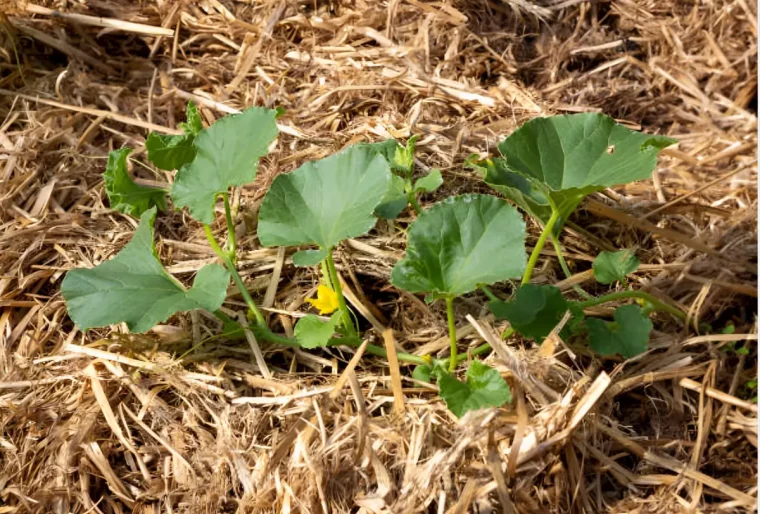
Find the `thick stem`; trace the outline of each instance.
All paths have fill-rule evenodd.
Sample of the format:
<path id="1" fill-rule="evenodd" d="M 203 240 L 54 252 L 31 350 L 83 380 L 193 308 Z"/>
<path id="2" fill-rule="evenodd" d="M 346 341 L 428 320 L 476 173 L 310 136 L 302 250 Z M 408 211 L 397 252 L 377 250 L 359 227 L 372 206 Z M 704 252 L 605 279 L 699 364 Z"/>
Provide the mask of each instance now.
<path id="1" fill-rule="evenodd" d="M 244 300 L 256 319 L 257 324 L 266 327 L 266 321 L 261 312 L 255 304 L 243 281 L 229 255 L 223 251 L 215 239 L 212 231 L 209 225 L 204 225 L 204 230 L 209 243 L 213 250 L 222 261 L 232 276 L 233 280 L 239 289 Z"/>
<path id="2" fill-rule="evenodd" d="M 552 233 L 551 238 L 561 269 L 567 278 L 571 278 L 572 274 L 564 257 L 562 248 L 557 238 Z M 575 291 L 584 298 L 588 300 L 593 299 L 593 297 L 579 286 L 577 284 L 572 286 L 573 290 Z"/>
<path id="3" fill-rule="evenodd" d="M 337 296 L 339 308 L 342 312 L 343 324 L 348 332 L 348 336 L 357 336 L 357 332 L 347 306 L 335 265 L 332 254 L 332 249 L 329 249 L 325 261 L 326 262 L 333 288 Z"/>
<path id="4" fill-rule="evenodd" d="M 555 224 L 559 218 L 559 211 L 554 209 L 552 213 L 537 241 L 532 253 L 531 254 L 522 279 L 521 284 L 527 284 L 530 280 L 534 269 L 547 239 L 551 233 Z"/>
<path id="5" fill-rule="evenodd" d="M 683 321 L 688 317 L 683 311 L 665 303 L 648 293 L 641 291 L 622 291 L 609 294 L 604 296 L 581 302 L 577 302 L 578 306 L 583 309 L 606 303 L 629 298 L 639 298 L 651 304 L 655 310 L 666 312 Z"/>
<path id="6" fill-rule="evenodd" d="M 234 223 L 232 217 L 228 193 L 224 193 L 222 194 L 225 210 L 225 215 L 228 233 L 228 254 L 232 262 L 236 263 L 236 255 L 237 247 Z"/>
<path id="7" fill-rule="evenodd" d="M 457 347 L 456 328 L 454 314 L 453 303 L 454 297 L 445 297 L 448 326 L 450 341 L 450 348 L 449 371 L 452 372 L 455 370 L 457 362 Z"/>

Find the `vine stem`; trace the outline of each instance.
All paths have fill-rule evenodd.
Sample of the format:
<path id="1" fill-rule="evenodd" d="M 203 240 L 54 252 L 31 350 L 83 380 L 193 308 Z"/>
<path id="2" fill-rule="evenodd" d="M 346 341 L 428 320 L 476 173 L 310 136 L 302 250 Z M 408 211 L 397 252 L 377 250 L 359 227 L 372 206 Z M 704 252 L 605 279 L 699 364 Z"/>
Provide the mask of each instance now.
<path id="1" fill-rule="evenodd" d="M 564 257 L 563 251 L 558 239 L 558 237 L 555 237 L 552 233 L 551 238 L 561 269 L 567 278 L 571 278 L 572 274 L 569 269 L 568 265 Z M 574 291 L 576 291 L 579 295 L 588 300 L 593 299 L 593 297 L 579 286 L 576 284 L 572 286 Z"/>
<path id="2" fill-rule="evenodd" d="M 540 253 L 544 246 L 554 226 L 558 220 L 560 215 L 558 210 L 553 210 L 551 215 L 538 239 L 529 259 L 524 273 L 522 278 L 521 285 L 527 284 L 530 280 L 534 269 L 540 256 Z"/>
<path id="3" fill-rule="evenodd" d="M 342 289 L 333 258 L 332 253 L 332 249 L 329 249 L 325 260 L 333 288 L 337 296 L 339 308 L 342 312 L 343 324 L 347 331 L 349 336 L 357 336 L 356 328 L 354 325 L 343 294 Z"/>
<path id="4" fill-rule="evenodd" d="M 209 243 L 213 250 L 222 261 L 232 276 L 233 280 L 239 289 L 244 300 L 256 319 L 257 324 L 266 328 L 266 321 L 263 315 L 254 302 L 242 279 L 237 270 L 235 265 L 228 254 L 224 252 L 217 242 L 209 225 L 204 224 L 204 230 Z"/>
<path id="5" fill-rule="evenodd" d="M 268 327 L 259 325 L 253 325 L 249 328 L 255 333 L 256 337 L 281 346 L 297 349 L 302 347 L 294 339 L 272 332 Z M 429 363 L 422 357 L 404 352 L 396 352 L 400 361 L 420 365 L 428 365 Z M 387 352 L 384 348 L 369 344 L 366 349 L 367 353 L 387 359 Z M 237 323 L 219 309 L 213 313 L 223 322 L 237 324 Z M 349 346 L 358 346 L 358 344 L 346 344 Z M 205 342 L 214 339 L 209 337 Z M 224 335 L 214 336 L 217 337 L 223 337 Z"/>
<path id="6" fill-rule="evenodd" d="M 450 348 L 449 371 L 452 372 L 455 370 L 457 363 L 457 347 L 456 328 L 454 316 L 453 302 L 454 298 L 452 297 L 445 297 L 448 326 L 450 341 Z"/>
<path id="7" fill-rule="evenodd" d="M 224 192 L 222 195 L 224 203 L 226 221 L 228 233 L 228 245 L 229 243 L 228 254 L 231 260 L 234 264 L 236 261 L 236 255 L 237 247 L 234 223 L 232 218 L 230 202 L 228 193 Z"/>
<path id="8" fill-rule="evenodd" d="M 666 312 L 685 322 L 688 316 L 683 311 L 665 303 L 648 293 L 641 291 L 620 291 L 582 302 L 577 302 L 577 306 L 584 309 L 590 307 L 622 299 L 635 298 L 640 298 L 651 304 L 656 310 Z"/>

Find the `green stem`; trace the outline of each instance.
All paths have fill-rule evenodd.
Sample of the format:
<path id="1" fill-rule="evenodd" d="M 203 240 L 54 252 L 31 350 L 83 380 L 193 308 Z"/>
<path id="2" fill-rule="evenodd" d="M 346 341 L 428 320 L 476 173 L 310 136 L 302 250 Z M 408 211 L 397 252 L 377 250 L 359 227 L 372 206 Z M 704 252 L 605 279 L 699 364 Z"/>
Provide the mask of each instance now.
<path id="1" fill-rule="evenodd" d="M 408 193 L 408 200 L 409 202 L 412 206 L 418 216 L 422 214 L 422 209 L 416 197 L 416 195 L 413 191 Z"/>
<path id="2" fill-rule="evenodd" d="M 255 317 L 258 325 L 266 327 L 266 320 L 261 312 L 255 304 L 243 281 L 229 255 L 223 251 L 215 239 L 212 231 L 209 225 L 204 225 L 204 230 L 209 243 L 213 250 L 222 261 L 232 276 L 233 280 L 239 289 L 242 296 L 247 305 Z"/>
<path id="3" fill-rule="evenodd" d="M 274 333 L 267 327 L 258 325 L 254 325 L 249 328 L 255 333 L 256 337 L 281 346 L 292 348 L 302 348 L 295 339 Z M 403 352 L 397 352 L 398 359 L 408 363 L 420 365 L 426 365 L 429 363 L 423 357 Z M 387 352 L 384 348 L 374 345 L 368 345 L 366 351 L 370 354 L 385 358 L 387 359 Z M 217 309 L 214 313 L 220 320 L 226 323 L 237 323 L 221 311 Z M 347 341 L 347 345 L 357 347 L 360 345 L 361 341 L 356 338 L 352 339 L 357 342 L 352 344 Z M 227 334 L 223 334 L 218 337 L 225 335 L 230 336 L 234 336 L 235 332 Z M 242 338 L 242 330 L 239 333 Z M 208 342 L 209 339 L 204 342 Z"/>
<path id="4" fill-rule="evenodd" d="M 236 255 L 237 247 L 234 223 L 232 217 L 228 193 L 222 193 L 225 210 L 225 215 L 228 233 L 228 254 L 232 262 L 236 263 Z"/>
<path id="5" fill-rule="evenodd" d="M 348 332 L 348 336 L 357 337 L 357 331 L 354 325 L 344 297 L 332 254 L 332 247 L 328 251 L 327 256 L 325 260 L 333 288 L 337 296 L 339 308 L 342 312 L 343 324 Z"/>
<path id="6" fill-rule="evenodd" d="M 450 341 L 450 348 L 449 371 L 452 372 L 455 370 L 457 362 L 457 347 L 456 328 L 454 314 L 453 303 L 454 297 L 445 297 L 448 326 Z"/>
<path id="7" fill-rule="evenodd" d="M 666 312 L 683 321 L 688 317 L 685 313 L 679 309 L 665 303 L 648 293 L 641 291 L 622 291 L 609 294 L 604 296 L 581 302 L 577 302 L 578 307 L 585 309 L 594 306 L 623 299 L 635 298 L 639 298 L 651 304 L 658 311 Z"/>
<path id="8" fill-rule="evenodd" d="M 501 301 L 490 289 L 489 287 L 485 285 L 481 285 L 480 288 L 490 301 Z"/>
<path id="9" fill-rule="evenodd" d="M 551 238 L 561 269 L 567 278 L 571 278 L 572 274 L 564 257 L 562 248 L 557 238 L 552 233 Z M 573 290 L 577 292 L 579 295 L 588 300 L 593 299 L 593 297 L 579 286 L 577 284 L 572 286 Z"/>
<path id="10" fill-rule="evenodd" d="M 532 253 L 531 254 L 521 281 L 522 285 L 527 284 L 530 280 L 534 269 L 536 265 L 547 238 L 551 233 L 555 224 L 559 218 L 559 210 L 553 210 L 552 214 L 545 226 L 537 241 Z"/>

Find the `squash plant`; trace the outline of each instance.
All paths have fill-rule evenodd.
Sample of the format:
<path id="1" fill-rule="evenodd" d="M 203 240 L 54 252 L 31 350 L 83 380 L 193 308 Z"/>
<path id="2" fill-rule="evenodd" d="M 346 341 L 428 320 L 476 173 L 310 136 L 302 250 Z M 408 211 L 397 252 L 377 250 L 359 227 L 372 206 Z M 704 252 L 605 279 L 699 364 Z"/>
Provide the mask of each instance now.
<path id="1" fill-rule="evenodd" d="M 254 181 L 259 161 L 277 137 L 277 110 L 253 108 L 204 128 L 198 111 L 191 102 L 181 136 L 150 134 L 146 142 L 148 158 L 160 170 L 177 170 L 171 188 L 149 188 L 136 184 L 127 174 L 128 147 L 111 152 L 104 177 L 105 189 L 112 208 L 141 219 L 132 240 L 113 258 L 90 269 L 73 269 L 66 274 L 61 289 L 71 318 L 81 330 L 124 322 L 132 332 L 144 332 L 177 312 L 201 308 L 215 313 L 223 323 L 223 337 L 241 337 L 245 329 L 220 311 L 231 278 L 247 305 L 254 336 L 279 345 L 312 349 L 333 345 L 358 346 L 362 339 L 355 315 L 346 304 L 332 251 L 345 239 L 364 235 L 374 227 L 378 217 L 393 219 L 411 204 L 416 219 L 410 224 L 405 257 L 395 265 L 389 281 L 395 286 L 445 304 L 450 340 L 449 357 L 441 359 L 398 352 L 399 361 L 417 365 L 412 376 L 420 381 L 436 378 L 442 399 L 456 416 L 487 406 L 500 406 L 510 401 L 510 388 L 498 372 L 473 357 L 491 350 L 487 343 L 460 355 L 455 329 L 454 306 L 456 299 L 482 288 L 496 317 L 510 321 L 509 334 L 516 332 L 541 343 L 569 309 L 573 314 L 572 330 L 588 335 L 589 344 L 596 352 L 631 357 L 645 350 L 652 324 L 647 315 L 657 309 L 685 319 L 685 313 L 643 292 L 623 290 L 595 298 L 581 290 L 582 300 L 567 299 L 556 287 L 529 283 L 542 248 L 551 238 L 563 269 L 568 273 L 559 242 L 562 224 L 588 193 L 651 176 L 658 151 L 675 141 L 630 130 L 597 113 L 531 120 L 500 144 L 501 158 L 468 161 L 490 185 L 542 224 L 544 228 L 529 257 L 525 249 L 526 229 L 522 217 L 512 205 L 494 195 L 468 194 L 446 198 L 423 211 L 417 195 L 435 190 L 443 183 L 439 169 L 414 180 L 415 137 L 402 146 L 395 141 L 358 144 L 318 161 L 307 162 L 293 172 L 277 176 L 264 197 L 259 213 L 258 236 L 261 245 L 299 247 L 292 257 L 294 266 L 318 266 L 322 274 L 316 298 L 308 300 L 322 315 L 308 314 L 298 320 L 292 338 L 272 332 L 236 268 L 237 246 L 228 189 Z M 158 260 L 153 243 L 156 212 L 167 208 L 167 193 L 175 208 L 185 208 L 203 227 L 209 243 L 223 265 L 209 264 L 199 271 L 189 289 L 169 274 Z M 625 283 L 625 276 L 635 270 L 639 262 L 630 250 L 602 254 L 594 261 L 594 272 L 600 284 Z M 584 308 L 627 298 L 642 303 L 619 306 L 612 321 L 584 317 Z M 509 300 L 498 299 L 487 287 L 494 283 L 519 279 L 521 284 Z M 224 212 L 227 240 L 218 242 L 211 228 L 217 207 Z M 464 382 L 455 378 L 456 368 L 470 359 Z M 368 344 L 366 352 L 386 358 L 385 348 Z"/>

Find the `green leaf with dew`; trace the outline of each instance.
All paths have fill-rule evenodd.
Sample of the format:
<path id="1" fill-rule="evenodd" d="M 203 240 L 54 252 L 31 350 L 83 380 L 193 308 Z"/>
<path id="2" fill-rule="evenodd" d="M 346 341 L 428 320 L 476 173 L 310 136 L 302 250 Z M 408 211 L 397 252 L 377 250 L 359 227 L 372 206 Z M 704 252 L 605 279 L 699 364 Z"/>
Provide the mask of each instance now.
<path id="1" fill-rule="evenodd" d="M 586 320 L 589 336 L 589 344 L 593 350 L 602 355 L 610 355 L 619 354 L 626 358 L 631 358 L 646 351 L 652 326 L 652 322 L 643 314 L 641 308 L 637 305 L 624 305 L 617 308 L 614 314 L 614 322 L 608 322 L 591 317 Z"/>
<path id="2" fill-rule="evenodd" d="M 526 265 L 525 238 L 525 224 L 517 211 L 503 200 L 487 195 L 464 195 L 448 198 L 426 210 L 409 228 L 406 256 L 394 266 L 390 280 L 395 286 L 414 293 L 429 293 L 435 298 L 459 296 L 475 290 L 477 286 L 520 277 Z"/>
<path id="3" fill-rule="evenodd" d="M 466 373 L 466 382 L 460 381 L 439 366 L 433 371 L 437 378 L 440 396 L 445 402 L 451 412 L 460 417 L 470 411 L 491 407 L 500 407 L 506 403 L 511 402 L 511 393 L 508 385 L 497 371 L 477 360 L 473 360 Z"/>
<path id="4" fill-rule="evenodd" d="M 524 284 L 518 290 L 513 301 L 489 301 L 489 307 L 497 319 L 507 319 L 513 328 L 522 335 L 533 339 L 540 344 L 560 322 L 569 308 L 567 302 L 558 288 L 550 285 Z"/>
<path id="5" fill-rule="evenodd" d="M 595 278 L 600 284 L 608 284 L 622 280 L 628 275 L 634 272 L 640 266 L 640 261 L 632 250 L 627 249 L 614 252 L 603 251 L 597 256 L 592 265 Z"/>
<path id="6" fill-rule="evenodd" d="M 246 110 L 240 114 L 222 118 L 210 127 L 202 130 L 194 140 L 193 144 L 196 150 L 196 155 L 193 161 L 183 166 L 177 173 L 171 195 L 176 207 L 187 207 L 194 218 L 208 225 L 214 220 L 214 205 L 218 195 L 227 192 L 230 187 L 246 184 L 253 181 L 256 175 L 259 159 L 267 154 L 269 146 L 277 135 L 276 110 L 255 107 Z"/>
<path id="7" fill-rule="evenodd" d="M 355 146 L 334 155 L 317 161 L 308 162 L 291 173 L 278 175 L 264 197 L 259 214 L 258 236 L 263 246 L 292 246 L 310 244 L 317 245 L 325 252 L 345 239 L 366 234 L 378 221 L 372 213 L 384 197 L 390 185 L 391 173 L 385 159 L 366 148 Z M 293 258 L 295 263 L 304 262 L 296 253 Z"/>
<path id="8" fill-rule="evenodd" d="M 132 332 L 145 332 L 177 312 L 198 309 L 213 311 L 220 307 L 225 298 L 230 276 L 228 272 L 218 265 L 211 264 L 204 267 L 197 273 L 192 287 L 187 289 L 168 273 L 157 258 L 153 243 L 153 225 L 156 213 L 155 207 L 143 212 L 138 227 L 132 239 L 119 254 L 91 269 L 76 268 L 68 272 L 60 288 L 71 318 L 81 330 L 125 322 Z"/>
<path id="9" fill-rule="evenodd" d="M 127 172 L 127 158 L 132 149 L 123 148 L 109 153 L 106 170 L 103 176 L 105 185 L 105 190 L 112 208 L 121 212 L 135 217 L 139 217 L 152 206 L 157 206 L 162 210 L 166 210 L 166 190 L 138 185 L 131 179 Z"/>
<path id="10" fill-rule="evenodd" d="M 294 335 L 299 345 L 303 348 L 310 349 L 327 346 L 335 333 L 341 318 L 341 312 L 336 312 L 326 321 L 315 315 L 309 314 L 299 319 L 294 330 Z"/>

